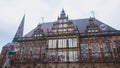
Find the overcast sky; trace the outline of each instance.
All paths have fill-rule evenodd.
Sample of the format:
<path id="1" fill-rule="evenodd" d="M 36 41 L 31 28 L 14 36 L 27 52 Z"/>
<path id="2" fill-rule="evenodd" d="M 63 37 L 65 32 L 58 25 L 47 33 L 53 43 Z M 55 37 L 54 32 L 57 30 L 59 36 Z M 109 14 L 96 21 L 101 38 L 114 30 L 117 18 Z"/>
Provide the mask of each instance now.
<path id="1" fill-rule="evenodd" d="M 3 46 L 9 42 L 11 42 L 14 36 L 22 18 L 25 13 L 26 17 L 25 22 L 24 35 L 34 28 L 40 23 L 42 22 L 41 17 L 44 17 L 44 22 L 47 22 L 56 21 L 58 16 L 63 8 L 65 9 L 66 14 L 68 14 L 70 19 L 79 19 L 88 18 L 93 15 L 89 12 L 92 11 L 94 11 L 95 15 L 95 19 L 96 18 L 101 21 L 105 23 L 118 30 L 120 30 L 120 0 L 0 0 L 0 34 L 0 51 L 2 47 Z"/>

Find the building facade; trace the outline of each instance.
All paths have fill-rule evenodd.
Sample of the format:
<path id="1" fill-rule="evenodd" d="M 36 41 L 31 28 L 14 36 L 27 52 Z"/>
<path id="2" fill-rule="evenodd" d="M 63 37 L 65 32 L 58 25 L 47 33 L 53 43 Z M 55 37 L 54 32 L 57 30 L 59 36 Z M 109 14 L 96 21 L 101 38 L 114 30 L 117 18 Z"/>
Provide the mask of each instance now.
<path id="1" fill-rule="evenodd" d="M 60 14 L 60 15 L 57 19 L 57 21 L 53 22 L 44 23 L 40 24 L 26 35 L 22 37 L 18 37 L 18 36 L 14 38 L 13 42 L 19 42 L 21 46 L 20 45 L 20 49 L 15 55 L 15 59 L 13 59 L 11 60 L 11 64 L 12 68 L 120 68 L 120 31 L 113 28 L 100 21 L 95 18 L 91 18 L 93 17 L 82 19 L 71 20 L 70 21 L 63 8 Z"/>

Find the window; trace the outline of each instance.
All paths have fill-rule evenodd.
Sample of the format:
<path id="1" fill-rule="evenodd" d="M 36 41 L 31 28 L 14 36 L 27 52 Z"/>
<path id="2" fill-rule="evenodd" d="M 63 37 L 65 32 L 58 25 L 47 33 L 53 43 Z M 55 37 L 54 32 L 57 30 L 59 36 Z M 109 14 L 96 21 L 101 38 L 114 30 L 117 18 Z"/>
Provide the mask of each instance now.
<path id="1" fill-rule="evenodd" d="M 44 45 L 42 45 L 42 54 L 46 52 L 46 46 Z"/>
<path id="2" fill-rule="evenodd" d="M 77 38 L 69 38 L 68 41 L 69 43 L 69 47 L 77 47 Z"/>
<path id="3" fill-rule="evenodd" d="M 55 30 L 54 28 L 53 32 L 57 32 L 56 28 Z"/>
<path id="4" fill-rule="evenodd" d="M 67 31 L 67 29 L 63 29 L 63 31 Z"/>
<path id="5" fill-rule="evenodd" d="M 57 40 L 56 39 L 54 40 L 49 40 L 48 48 L 56 48 L 56 44 Z"/>
<path id="6" fill-rule="evenodd" d="M 53 48 L 56 48 L 56 40 L 53 40 Z"/>
<path id="7" fill-rule="evenodd" d="M 46 46 L 44 44 L 41 49 L 42 49 L 42 59 L 46 59 L 45 58 Z"/>
<path id="8" fill-rule="evenodd" d="M 67 22 L 69 20 L 65 19 L 64 18 L 63 22 Z"/>
<path id="9" fill-rule="evenodd" d="M 58 32 L 62 32 L 63 30 L 64 29 L 59 29 Z"/>
<path id="10" fill-rule="evenodd" d="M 59 23 L 62 23 L 62 20 L 59 20 Z"/>
<path id="11" fill-rule="evenodd" d="M 88 54 L 89 56 L 88 52 L 89 48 L 88 50 L 88 44 L 84 43 L 82 43 L 80 47 L 81 49 L 81 58 L 88 58 Z"/>
<path id="12" fill-rule="evenodd" d="M 115 41 L 115 43 L 117 51 L 118 56 L 120 57 L 120 41 Z"/>
<path id="13" fill-rule="evenodd" d="M 67 60 L 66 57 L 66 52 L 58 52 L 58 61 L 62 61 L 60 62 L 65 61 Z"/>
<path id="14" fill-rule="evenodd" d="M 106 58 L 107 57 L 111 57 L 112 56 L 110 44 L 107 40 L 106 42 L 103 43 L 103 49 L 105 53 Z"/>
<path id="15" fill-rule="evenodd" d="M 88 30 L 88 32 L 91 32 L 91 30 Z"/>
<path id="16" fill-rule="evenodd" d="M 94 32 L 94 30 L 90 30 L 93 32 Z"/>
<path id="17" fill-rule="evenodd" d="M 58 28 L 62 28 L 62 24 L 57 25 L 60 27 Z"/>
<path id="18" fill-rule="evenodd" d="M 18 53 L 18 55 L 20 55 L 22 50 L 22 46 L 21 45 L 17 48 L 19 48 Z"/>
<path id="19" fill-rule="evenodd" d="M 69 51 L 69 61 L 77 61 L 78 60 L 78 56 L 77 51 Z"/>
<path id="20" fill-rule="evenodd" d="M 66 39 L 58 39 L 58 48 L 65 48 L 67 43 L 66 44 Z"/>
<path id="21" fill-rule="evenodd" d="M 30 46 L 28 45 L 26 45 L 25 54 L 26 59 L 29 55 L 30 50 Z"/>
<path id="22" fill-rule="evenodd" d="M 98 30 L 95 30 L 95 32 L 98 32 Z"/>
<path id="23" fill-rule="evenodd" d="M 48 52 L 48 59 L 49 61 L 53 61 L 57 60 L 57 56 L 56 52 Z"/>
<path id="24" fill-rule="evenodd" d="M 63 27 L 67 27 L 68 25 L 67 24 L 63 24 Z"/>
<path id="25" fill-rule="evenodd" d="M 68 31 L 73 31 L 73 29 L 69 28 Z"/>
<path id="26" fill-rule="evenodd" d="M 35 45 L 33 51 L 33 55 L 35 59 L 38 55 L 39 53 L 39 45 Z"/>
<path id="27" fill-rule="evenodd" d="M 100 51 L 98 43 L 94 42 L 96 43 L 93 43 L 91 44 L 92 48 L 92 56 L 95 58 L 99 58 L 100 56 Z"/>
<path id="28" fill-rule="evenodd" d="M 48 48 L 52 48 L 52 40 L 49 40 Z"/>

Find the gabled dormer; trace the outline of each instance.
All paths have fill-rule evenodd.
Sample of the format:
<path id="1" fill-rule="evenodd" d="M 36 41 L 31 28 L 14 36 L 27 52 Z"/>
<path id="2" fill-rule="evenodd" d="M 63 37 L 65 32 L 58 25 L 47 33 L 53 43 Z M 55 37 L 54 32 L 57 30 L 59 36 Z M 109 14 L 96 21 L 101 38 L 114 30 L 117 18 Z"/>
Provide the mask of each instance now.
<path id="1" fill-rule="evenodd" d="M 40 37 L 44 35 L 43 32 L 43 30 L 41 28 L 41 24 L 39 24 L 34 32 L 33 37 Z"/>
<path id="2" fill-rule="evenodd" d="M 86 28 L 86 32 L 90 34 L 95 33 L 101 32 L 100 31 L 99 26 L 94 23 L 94 18 L 91 18 L 90 16 L 89 23 L 89 24 Z"/>

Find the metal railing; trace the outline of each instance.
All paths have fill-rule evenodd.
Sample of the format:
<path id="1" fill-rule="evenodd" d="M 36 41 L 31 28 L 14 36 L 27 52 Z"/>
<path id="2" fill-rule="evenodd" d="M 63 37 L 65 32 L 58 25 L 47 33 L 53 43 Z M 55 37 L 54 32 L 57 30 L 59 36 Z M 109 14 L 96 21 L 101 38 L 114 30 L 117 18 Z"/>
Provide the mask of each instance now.
<path id="1" fill-rule="evenodd" d="M 78 55 L 77 61 L 73 61 L 73 62 L 78 63 L 120 63 L 120 56 L 115 56 L 113 57 L 112 55 L 104 56 L 95 56 L 97 55 L 93 56 L 89 56 L 87 57 L 80 55 L 80 58 Z M 29 56 L 27 57 L 26 55 L 22 55 L 22 59 L 20 56 L 21 55 L 19 55 L 15 57 L 14 58 L 13 60 L 12 58 L 13 63 L 19 63 L 17 64 L 26 63 L 35 63 L 33 62 L 38 63 L 50 63 L 51 61 L 49 61 L 49 59 L 48 58 L 44 56 L 44 57 L 39 55 L 38 53 L 38 56 L 35 57 L 33 54 L 33 56 Z M 65 60 L 67 61 L 61 61 L 63 62 L 65 63 L 70 62 L 72 61 Z M 53 61 L 52 62 L 62 62 L 60 61 L 59 60 L 57 61 Z M 98 54 L 100 54 L 99 52 Z M 105 52 L 105 54 L 106 54 L 106 53 Z"/>

